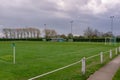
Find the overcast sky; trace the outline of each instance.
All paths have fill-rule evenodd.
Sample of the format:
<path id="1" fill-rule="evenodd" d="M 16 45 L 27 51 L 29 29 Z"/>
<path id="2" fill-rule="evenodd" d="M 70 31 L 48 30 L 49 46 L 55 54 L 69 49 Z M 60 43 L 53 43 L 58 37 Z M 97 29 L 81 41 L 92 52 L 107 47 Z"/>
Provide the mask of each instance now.
<path id="1" fill-rule="evenodd" d="M 73 20 L 73 34 L 80 35 L 82 35 L 84 31 L 87 27 L 90 27 L 94 29 L 98 29 L 98 30 L 103 32 L 107 32 L 111 30 L 110 21 L 111 23 L 110 16 L 115 16 L 114 21 L 114 34 L 120 35 L 120 0 L 0 0 L 0 28 L 4 28 L 5 27 L 9 28 L 16 27 L 37 27 L 41 29 L 45 29 L 44 24 L 46 24 L 46 28 L 53 29 L 55 29 L 58 33 L 62 34 L 66 34 L 70 33 L 70 21 Z"/>

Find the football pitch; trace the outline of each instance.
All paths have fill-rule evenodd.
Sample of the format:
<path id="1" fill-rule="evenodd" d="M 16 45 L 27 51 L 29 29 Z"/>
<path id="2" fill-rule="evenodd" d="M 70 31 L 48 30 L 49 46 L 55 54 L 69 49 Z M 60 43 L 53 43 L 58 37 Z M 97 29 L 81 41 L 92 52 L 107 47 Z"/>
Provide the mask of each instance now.
<path id="1" fill-rule="evenodd" d="M 119 46 L 119 44 L 113 45 L 104 45 L 104 43 L 100 43 L 84 42 L 83 43 L 79 42 L 43 42 L 25 41 L 20 41 L 10 42 L 5 41 L 7 42 L 0 42 L 0 79 L 3 80 L 28 80 L 28 79 L 42 74 L 53 70 L 57 69 L 75 62 L 80 60 L 84 57 L 87 57 L 92 56 L 98 54 L 102 51 L 104 52 L 110 50 L 110 49 L 114 49 Z M 100 63 L 99 56 L 92 59 L 87 62 L 88 66 L 87 67 L 87 73 L 86 75 L 82 75 L 81 72 L 81 63 L 79 63 L 75 65 L 65 69 L 59 71 L 36 79 L 34 80 L 84 80 L 92 73 L 98 69 L 102 66 Z M 13 56 L 12 43 L 15 43 L 16 45 L 16 64 L 13 64 Z M 106 54 L 106 59 L 109 60 L 109 54 Z"/>

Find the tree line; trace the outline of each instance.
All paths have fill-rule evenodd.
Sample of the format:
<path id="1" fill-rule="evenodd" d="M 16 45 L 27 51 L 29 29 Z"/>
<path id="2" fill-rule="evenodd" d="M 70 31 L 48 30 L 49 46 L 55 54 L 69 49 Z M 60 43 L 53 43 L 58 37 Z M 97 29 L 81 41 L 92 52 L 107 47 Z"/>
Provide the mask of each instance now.
<path id="1" fill-rule="evenodd" d="M 37 28 L 31 28 L 33 27 L 29 28 L 4 28 L 2 31 L 4 35 L 4 38 L 9 39 L 24 39 L 33 38 L 37 38 L 35 39 L 41 38 L 41 34 L 44 33 L 44 38 L 48 39 L 53 38 L 62 38 L 66 39 L 75 38 L 87 38 L 92 39 L 97 38 L 101 38 L 114 36 L 112 32 L 108 32 L 104 33 L 97 30 L 98 29 L 93 29 L 89 27 L 84 30 L 84 35 L 82 36 L 75 36 L 71 33 L 67 34 L 69 35 L 62 34 L 58 34 L 56 30 L 52 29 L 44 29 L 42 32 L 41 30 Z"/>
<path id="2" fill-rule="evenodd" d="M 4 38 L 11 39 L 16 39 L 29 38 L 39 38 L 41 33 L 40 34 L 40 30 L 36 28 L 15 28 L 17 29 L 11 28 L 5 28 L 1 31 L 3 31 L 4 37 Z"/>
<path id="3" fill-rule="evenodd" d="M 41 38 L 41 33 L 40 29 L 36 28 L 4 28 L 2 31 L 3 35 L 4 33 L 4 38 L 9 39 L 24 39 L 27 38 L 25 39 L 32 38 Z M 53 29 L 44 29 L 44 31 L 43 31 L 45 35 L 44 34 L 45 38 L 53 38 L 57 37 L 57 32 Z"/>
<path id="4" fill-rule="evenodd" d="M 101 32 L 96 29 L 93 29 L 89 27 L 84 31 L 84 37 L 87 38 L 92 38 L 90 39 L 97 38 L 101 38 L 110 37 L 114 36 L 112 32 L 110 31 L 109 31 L 105 33 Z"/>

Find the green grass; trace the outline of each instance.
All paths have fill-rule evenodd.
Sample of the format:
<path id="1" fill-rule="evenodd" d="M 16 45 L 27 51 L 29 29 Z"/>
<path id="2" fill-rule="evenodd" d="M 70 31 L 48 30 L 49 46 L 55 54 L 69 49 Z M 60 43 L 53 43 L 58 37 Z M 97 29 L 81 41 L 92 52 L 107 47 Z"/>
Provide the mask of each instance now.
<path id="1" fill-rule="evenodd" d="M 120 67 L 119 69 L 116 73 L 113 79 L 114 80 L 120 80 Z"/>
<path id="2" fill-rule="evenodd" d="M 0 42 L 0 79 L 3 80 L 26 80 L 32 77 L 48 72 L 58 68 L 62 67 L 80 60 L 84 57 L 88 57 L 99 53 L 102 51 L 107 51 L 114 48 L 118 46 L 117 44 L 116 46 L 110 45 L 104 45 L 104 43 L 88 43 L 70 42 L 63 42 L 59 43 L 55 42 L 31 42 L 25 41 L 27 42 L 21 41 L 15 42 L 16 44 L 16 64 L 12 64 L 12 45 L 10 45 L 14 42 Z M 95 71 L 105 64 L 105 63 L 101 65 L 100 63 L 99 56 L 89 60 L 87 62 L 87 71 L 86 75 L 82 75 L 81 72 L 81 63 L 75 65 L 60 71 L 54 73 L 43 77 L 36 80 L 86 80 L 86 78 Z M 104 55 L 108 58 L 104 61 L 109 61 L 108 56 L 110 55 L 106 54 Z"/>

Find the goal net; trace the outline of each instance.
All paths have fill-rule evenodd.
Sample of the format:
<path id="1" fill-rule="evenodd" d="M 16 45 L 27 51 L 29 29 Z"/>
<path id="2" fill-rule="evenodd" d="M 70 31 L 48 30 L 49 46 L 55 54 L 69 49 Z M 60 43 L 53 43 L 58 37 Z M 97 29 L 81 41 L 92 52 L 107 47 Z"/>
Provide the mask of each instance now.
<path id="1" fill-rule="evenodd" d="M 115 44 L 116 42 L 116 37 L 106 37 L 105 40 L 105 45 L 110 44 Z"/>

